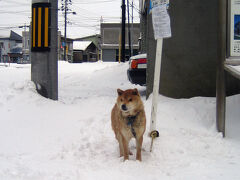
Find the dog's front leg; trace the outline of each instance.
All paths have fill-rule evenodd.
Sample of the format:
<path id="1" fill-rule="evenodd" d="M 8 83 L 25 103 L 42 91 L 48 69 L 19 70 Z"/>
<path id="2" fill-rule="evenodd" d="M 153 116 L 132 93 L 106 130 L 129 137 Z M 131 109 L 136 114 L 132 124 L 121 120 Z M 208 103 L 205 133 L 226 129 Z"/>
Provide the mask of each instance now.
<path id="1" fill-rule="evenodd" d="M 143 139 L 143 135 L 141 136 L 136 138 L 136 146 L 137 150 L 136 159 L 140 161 L 142 160 L 141 157 L 141 152 Z"/>
<path id="2" fill-rule="evenodd" d="M 124 136 L 122 139 L 123 147 L 123 149 L 124 153 L 123 151 L 124 157 L 124 161 L 129 159 L 129 151 L 128 146 L 129 140 L 127 140 Z"/>
<path id="3" fill-rule="evenodd" d="M 124 138 L 122 136 L 119 132 L 117 138 L 117 139 L 119 143 L 119 145 L 120 157 L 124 156 L 123 155 L 124 150 L 123 147 L 123 143 L 122 139 Z"/>

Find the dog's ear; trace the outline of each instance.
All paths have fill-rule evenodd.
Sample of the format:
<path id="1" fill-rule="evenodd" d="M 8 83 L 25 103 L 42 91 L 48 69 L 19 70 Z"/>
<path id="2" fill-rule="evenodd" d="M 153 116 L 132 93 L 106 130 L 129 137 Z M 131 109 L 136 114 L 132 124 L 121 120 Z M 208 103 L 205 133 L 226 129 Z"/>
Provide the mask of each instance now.
<path id="1" fill-rule="evenodd" d="M 134 88 L 132 92 L 133 95 L 139 95 L 137 88 Z"/>
<path id="2" fill-rule="evenodd" d="M 117 92 L 120 97 L 123 93 L 123 90 L 119 89 L 117 89 Z"/>

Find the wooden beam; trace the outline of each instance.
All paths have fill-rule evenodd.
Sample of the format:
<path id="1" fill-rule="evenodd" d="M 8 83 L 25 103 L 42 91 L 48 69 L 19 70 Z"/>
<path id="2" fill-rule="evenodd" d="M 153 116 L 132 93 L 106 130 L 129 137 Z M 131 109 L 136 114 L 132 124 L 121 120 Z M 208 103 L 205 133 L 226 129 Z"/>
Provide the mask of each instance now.
<path id="1" fill-rule="evenodd" d="M 218 0 L 219 14 L 218 25 L 219 29 L 218 36 L 218 40 L 219 44 L 217 48 L 218 48 L 217 70 L 216 79 L 216 120 L 217 128 L 219 132 L 222 132 L 224 138 L 225 136 L 225 117 L 226 103 L 225 84 L 224 62 L 226 58 L 226 25 L 227 5 L 227 1 L 225 0 L 220 0 L 219 2 Z"/>

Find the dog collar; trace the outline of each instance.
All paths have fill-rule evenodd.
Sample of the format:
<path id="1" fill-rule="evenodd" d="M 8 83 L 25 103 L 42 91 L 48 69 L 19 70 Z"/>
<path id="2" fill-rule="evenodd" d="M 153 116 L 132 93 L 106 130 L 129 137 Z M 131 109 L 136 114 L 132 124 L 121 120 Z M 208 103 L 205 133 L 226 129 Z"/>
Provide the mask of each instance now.
<path id="1" fill-rule="evenodd" d="M 137 117 L 139 113 L 139 112 L 134 116 L 128 116 L 126 117 L 127 121 L 127 125 L 131 127 L 131 131 L 134 137 L 136 138 L 136 133 L 133 127 L 133 124 Z"/>
<path id="2" fill-rule="evenodd" d="M 137 116 L 137 115 L 133 116 L 127 116 L 127 125 L 131 125 L 132 127 L 132 125 L 135 120 Z"/>

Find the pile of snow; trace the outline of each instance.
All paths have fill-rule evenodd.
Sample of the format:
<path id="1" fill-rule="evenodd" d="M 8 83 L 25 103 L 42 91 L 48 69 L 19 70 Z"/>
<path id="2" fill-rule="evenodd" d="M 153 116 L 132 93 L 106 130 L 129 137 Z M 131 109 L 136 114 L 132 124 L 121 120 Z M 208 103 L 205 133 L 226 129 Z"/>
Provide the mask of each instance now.
<path id="1" fill-rule="evenodd" d="M 152 153 L 149 152 L 151 139 L 147 136 L 148 132 L 151 107 L 151 97 L 145 101 L 145 87 L 136 86 L 129 83 L 126 75 L 127 63 L 104 63 L 100 62 L 94 63 L 71 64 L 64 62 L 59 62 L 59 101 L 54 101 L 41 97 L 37 93 L 33 84 L 30 80 L 30 65 L 22 65 L 12 64 L 9 68 L 0 63 L 0 170 L 0 179 L 7 180 L 108 180 L 121 180 L 139 179 L 146 180 L 157 180 L 161 179 L 168 180 L 203 180 L 213 179 L 224 180 L 228 179 L 237 180 L 240 176 L 240 134 L 238 130 L 240 127 L 239 120 L 240 94 L 227 98 L 227 138 L 223 139 L 220 133 L 216 132 L 215 113 L 215 98 L 197 97 L 189 99 L 175 99 L 159 96 L 157 127 L 160 133 L 160 137 L 154 141 L 154 148 Z M 135 87 L 139 89 L 143 99 L 147 116 L 147 130 L 144 137 L 142 157 L 142 162 L 135 161 L 135 155 L 130 156 L 130 160 L 124 162 L 119 156 L 118 145 L 111 128 L 110 113 L 117 96 L 116 88 L 126 89 Z M 135 141 L 130 141 L 130 150 L 135 154 Z"/>

